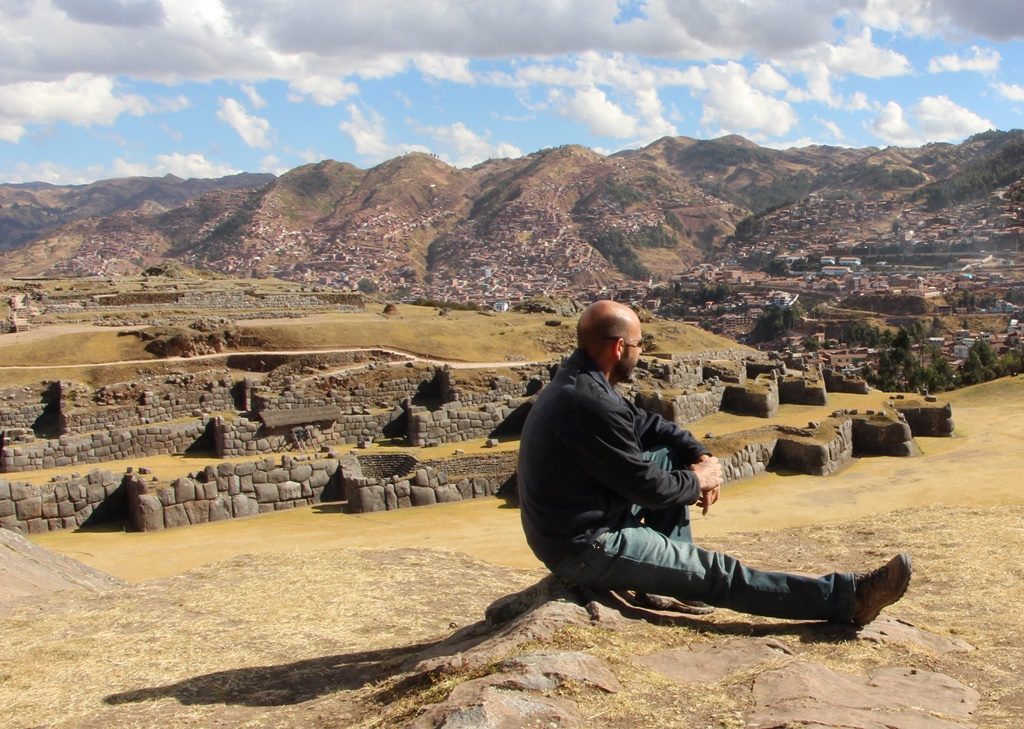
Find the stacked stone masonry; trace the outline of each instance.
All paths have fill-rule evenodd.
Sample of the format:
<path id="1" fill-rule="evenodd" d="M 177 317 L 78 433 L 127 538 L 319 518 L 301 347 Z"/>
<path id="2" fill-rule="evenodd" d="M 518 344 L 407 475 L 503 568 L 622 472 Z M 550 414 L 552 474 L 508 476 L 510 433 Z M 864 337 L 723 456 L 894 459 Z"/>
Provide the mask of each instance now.
<path id="1" fill-rule="evenodd" d="M 430 505 L 492 496 L 502 482 L 486 477 L 462 477 L 457 480 L 450 479 L 446 471 L 422 465 L 413 472 L 373 478 L 363 475 L 352 475 L 346 470 L 344 477 L 344 485 L 348 511 L 354 513 L 364 513 Z"/>
<path id="2" fill-rule="evenodd" d="M 33 485 L 27 482 L 0 480 L 0 527 L 26 534 L 32 534 L 77 527 L 87 523 L 96 513 L 105 507 L 115 515 L 119 509 L 110 504 L 124 491 L 120 489 L 122 478 L 109 471 L 93 470 L 85 476 L 76 475 L 54 481 L 44 485 Z"/>
<path id="3" fill-rule="evenodd" d="M 26 443 L 5 443 L 0 451 L 0 472 L 12 472 L 36 470 L 166 454 L 184 453 L 206 434 L 206 422 L 201 421 L 142 426 L 98 432 L 81 435 L 63 435 L 56 439 L 38 440 Z"/>
<path id="4" fill-rule="evenodd" d="M 125 477 L 130 524 L 134 531 L 151 531 L 243 517 L 309 505 L 320 501 L 326 490 L 340 495 L 340 470 L 338 458 L 308 459 L 285 456 L 281 460 L 267 459 L 241 463 L 226 463 L 208 467 L 199 473 L 177 479 L 169 484 L 149 484 L 136 474 L 130 474 Z"/>

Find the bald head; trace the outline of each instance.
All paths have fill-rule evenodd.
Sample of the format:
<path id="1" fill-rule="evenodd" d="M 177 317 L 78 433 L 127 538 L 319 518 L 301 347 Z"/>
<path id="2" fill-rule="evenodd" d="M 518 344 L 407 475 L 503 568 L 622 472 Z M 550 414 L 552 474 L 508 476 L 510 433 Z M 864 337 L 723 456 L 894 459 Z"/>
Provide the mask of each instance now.
<path id="1" fill-rule="evenodd" d="M 640 322 L 635 312 L 628 306 L 609 300 L 600 300 L 585 308 L 577 324 L 577 345 L 593 356 L 602 349 L 608 346 L 609 341 L 617 338 L 630 339 L 640 339 Z"/>

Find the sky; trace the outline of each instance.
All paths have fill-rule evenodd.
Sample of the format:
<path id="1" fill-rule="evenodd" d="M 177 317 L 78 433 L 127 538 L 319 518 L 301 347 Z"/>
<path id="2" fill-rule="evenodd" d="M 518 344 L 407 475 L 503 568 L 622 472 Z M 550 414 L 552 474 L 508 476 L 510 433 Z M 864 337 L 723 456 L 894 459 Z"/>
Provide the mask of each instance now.
<path id="1" fill-rule="evenodd" d="M 245 171 L 282 173 L 297 166 L 330 158 L 366 168 L 410 151 L 432 152 L 449 164 L 465 168 L 494 157 L 516 157 L 561 144 L 582 144 L 604 154 L 642 146 L 666 135 L 707 139 L 735 133 L 774 149 L 819 144 L 853 147 L 917 146 L 932 142 L 956 142 L 981 131 L 1024 127 L 1024 11 L 1019 0 L 140 0 L 0 0 L 0 181 L 75 184 L 134 175 L 213 177 Z"/>

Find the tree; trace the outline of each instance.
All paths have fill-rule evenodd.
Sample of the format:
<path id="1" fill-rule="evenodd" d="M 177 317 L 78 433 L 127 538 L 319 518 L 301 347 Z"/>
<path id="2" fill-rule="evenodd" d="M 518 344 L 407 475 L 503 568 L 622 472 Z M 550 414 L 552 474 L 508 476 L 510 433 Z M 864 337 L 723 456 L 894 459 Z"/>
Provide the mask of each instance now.
<path id="1" fill-rule="evenodd" d="M 368 278 L 361 278 L 357 284 L 357 289 L 361 292 L 367 294 L 371 294 L 375 293 L 379 290 L 379 286 L 372 280 Z"/>

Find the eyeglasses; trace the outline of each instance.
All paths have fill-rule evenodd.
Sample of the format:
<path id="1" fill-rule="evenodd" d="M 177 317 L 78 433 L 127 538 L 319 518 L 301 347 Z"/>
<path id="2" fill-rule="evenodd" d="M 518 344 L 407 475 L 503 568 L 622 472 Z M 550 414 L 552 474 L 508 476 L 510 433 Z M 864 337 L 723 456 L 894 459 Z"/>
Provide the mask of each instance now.
<path id="1" fill-rule="evenodd" d="M 610 335 L 608 335 L 603 338 L 613 341 L 617 341 L 621 339 L 625 347 L 634 347 L 638 349 L 642 350 L 642 340 L 629 341 L 623 337 Z"/>

